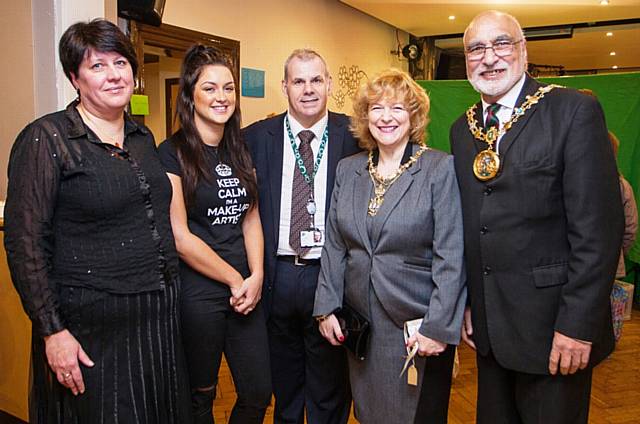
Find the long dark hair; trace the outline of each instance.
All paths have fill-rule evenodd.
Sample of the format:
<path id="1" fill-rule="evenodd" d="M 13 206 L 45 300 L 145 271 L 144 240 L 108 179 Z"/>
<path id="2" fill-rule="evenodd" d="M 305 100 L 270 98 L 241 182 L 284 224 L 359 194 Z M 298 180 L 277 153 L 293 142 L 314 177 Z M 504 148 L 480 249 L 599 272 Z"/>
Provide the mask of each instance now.
<path id="1" fill-rule="evenodd" d="M 182 64 L 179 90 L 176 108 L 176 113 L 180 121 L 182 135 L 176 144 L 178 158 L 182 171 L 182 183 L 186 206 L 190 206 L 194 202 L 196 185 L 203 178 L 210 180 L 212 175 L 205 151 L 205 146 L 195 124 L 194 115 L 194 89 L 204 67 L 210 65 L 219 65 L 227 67 L 231 72 L 236 83 L 237 79 L 232 65 L 225 55 L 213 47 L 196 44 L 187 51 Z M 237 174 L 249 197 L 251 209 L 257 204 L 258 192 L 250 153 L 240 133 L 241 117 L 240 110 L 236 103 L 235 111 L 225 124 L 223 136 L 218 146 L 218 156 L 220 160 L 230 165 Z"/>

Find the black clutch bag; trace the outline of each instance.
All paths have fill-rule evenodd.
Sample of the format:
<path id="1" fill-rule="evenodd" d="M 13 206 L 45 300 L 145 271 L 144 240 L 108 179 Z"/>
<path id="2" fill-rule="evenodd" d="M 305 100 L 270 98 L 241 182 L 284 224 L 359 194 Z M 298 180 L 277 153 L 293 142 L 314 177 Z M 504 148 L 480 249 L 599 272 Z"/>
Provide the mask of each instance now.
<path id="1" fill-rule="evenodd" d="M 361 361 L 365 359 L 370 333 L 370 323 L 366 318 L 346 303 L 344 303 L 341 309 L 335 313 L 340 325 L 342 333 L 345 338 L 341 344 L 350 351 Z"/>

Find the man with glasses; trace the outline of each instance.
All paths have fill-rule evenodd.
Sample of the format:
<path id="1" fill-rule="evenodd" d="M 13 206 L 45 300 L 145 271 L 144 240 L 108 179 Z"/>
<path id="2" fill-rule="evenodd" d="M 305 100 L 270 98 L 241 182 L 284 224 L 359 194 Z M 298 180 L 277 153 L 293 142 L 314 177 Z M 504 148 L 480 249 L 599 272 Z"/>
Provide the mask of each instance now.
<path id="1" fill-rule="evenodd" d="M 482 99 L 454 123 L 451 130 L 451 146 L 462 196 L 469 297 L 461 337 L 477 351 L 478 374 L 477 423 L 588 423 L 592 368 L 611 353 L 614 346 L 609 298 L 620 248 L 623 222 L 616 166 L 608 140 L 603 111 L 595 98 L 559 86 L 543 85 L 526 74 L 527 60 L 526 39 L 515 17 L 496 11 L 488 11 L 476 16 L 465 31 L 464 42 L 468 79 Z"/>

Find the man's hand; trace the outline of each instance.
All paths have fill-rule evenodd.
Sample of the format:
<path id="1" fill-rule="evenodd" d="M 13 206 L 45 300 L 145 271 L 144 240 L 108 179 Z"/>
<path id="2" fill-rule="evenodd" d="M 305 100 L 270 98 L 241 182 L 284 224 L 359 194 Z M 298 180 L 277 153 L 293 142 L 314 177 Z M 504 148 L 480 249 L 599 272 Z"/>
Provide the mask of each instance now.
<path id="1" fill-rule="evenodd" d="M 584 369 L 588 365 L 591 348 L 591 342 L 584 341 L 568 337 L 556 331 L 555 330 L 549 360 L 549 371 L 552 375 L 556 375 L 559 367 L 561 375 L 573 374 L 579 369 Z"/>
<path id="2" fill-rule="evenodd" d="M 471 312 L 470 307 L 465 307 L 464 315 L 461 332 L 461 336 L 464 342 L 468 345 L 475 351 L 476 347 L 472 337 L 473 335 L 473 328 L 471 320 Z"/>

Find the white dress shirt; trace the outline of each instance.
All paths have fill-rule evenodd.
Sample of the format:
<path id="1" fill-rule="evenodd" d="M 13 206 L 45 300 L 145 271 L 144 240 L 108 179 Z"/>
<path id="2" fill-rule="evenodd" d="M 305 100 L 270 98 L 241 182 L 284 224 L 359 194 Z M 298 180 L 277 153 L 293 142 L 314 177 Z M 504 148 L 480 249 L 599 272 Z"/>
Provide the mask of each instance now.
<path id="1" fill-rule="evenodd" d="M 283 124 L 284 128 L 283 147 L 283 162 L 281 196 L 279 228 L 279 235 L 277 255 L 297 255 L 289 243 L 289 234 L 291 210 L 291 196 L 294 172 L 297 168 L 285 121 Z M 327 141 L 321 161 L 314 179 L 314 200 L 316 207 L 316 212 L 314 216 L 314 227 L 322 232 L 324 242 L 325 230 L 325 211 L 327 188 L 327 173 L 328 151 L 330 147 L 329 141 Z M 296 147 L 300 142 L 298 135 L 304 129 L 311 130 L 315 135 L 311 143 L 315 164 L 324 132 L 328 124 L 328 113 L 310 128 L 305 128 L 288 112 L 285 119 L 289 119 L 291 130 L 295 138 Z M 303 257 L 307 259 L 315 259 L 320 258 L 322 247 L 318 246 L 310 249 Z"/>
<path id="2" fill-rule="evenodd" d="M 496 115 L 500 123 L 500 128 L 502 128 L 506 122 L 510 119 L 513 113 L 513 109 L 515 108 L 517 100 L 524 84 L 527 75 L 523 73 L 521 79 L 503 96 L 496 102 L 501 105 L 501 107 L 496 114 Z M 486 122 L 487 114 L 487 109 L 491 105 L 482 99 L 483 115 L 483 121 Z M 496 142 L 495 151 L 498 152 L 500 142 L 502 138 L 502 134 Z"/>

